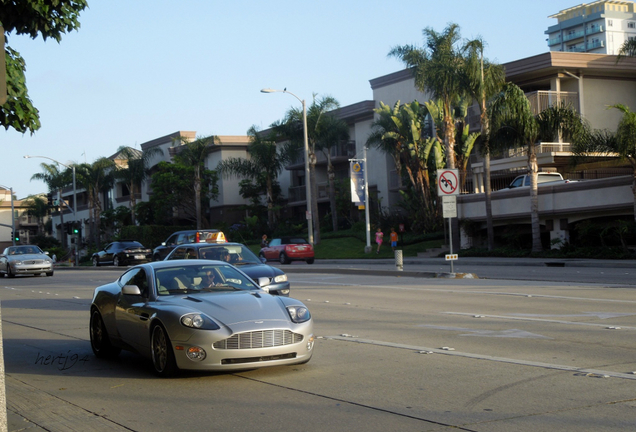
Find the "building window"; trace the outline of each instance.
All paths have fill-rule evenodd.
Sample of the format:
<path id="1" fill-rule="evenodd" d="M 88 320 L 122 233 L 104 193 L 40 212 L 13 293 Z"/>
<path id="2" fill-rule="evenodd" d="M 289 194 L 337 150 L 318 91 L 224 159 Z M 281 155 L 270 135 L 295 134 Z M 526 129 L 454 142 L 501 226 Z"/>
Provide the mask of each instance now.
<path id="1" fill-rule="evenodd" d="M 628 28 L 632 29 L 636 28 L 636 22 L 630 22 L 632 21 L 628 22 Z"/>
<path id="2" fill-rule="evenodd" d="M 613 20 L 607 20 L 607 25 L 608 27 L 612 27 L 613 25 Z"/>

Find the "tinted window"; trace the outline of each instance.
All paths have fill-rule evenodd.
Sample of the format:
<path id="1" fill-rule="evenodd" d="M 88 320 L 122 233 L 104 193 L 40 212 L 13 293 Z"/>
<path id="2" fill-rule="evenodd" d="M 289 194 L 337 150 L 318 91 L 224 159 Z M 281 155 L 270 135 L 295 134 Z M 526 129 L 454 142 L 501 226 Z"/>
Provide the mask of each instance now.
<path id="1" fill-rule="evenodd" d="M 187 249 L 184 247 L 177 247 L 168 258 L 168 260 L 185 259 L 186 257 Z"/>
<path id="2" fill-rule="evenodd" d="M 144 270 L 140 268 L 129 271 L 121 276 L 119 283 L 121 287 L 128 285 L 134 285 L 138 286 L 141 291 L 143 296 L 148 297 L 148 286 L 146 274 Z"/>

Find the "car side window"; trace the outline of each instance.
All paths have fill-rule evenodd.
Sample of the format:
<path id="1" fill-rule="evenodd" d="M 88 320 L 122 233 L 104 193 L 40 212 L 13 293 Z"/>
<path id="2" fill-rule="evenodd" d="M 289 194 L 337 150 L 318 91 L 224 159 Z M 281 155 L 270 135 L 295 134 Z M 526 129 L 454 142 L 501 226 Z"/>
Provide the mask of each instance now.
<path id="1" fill-rule="evenodd" d="M 186 253 L 187 249 L 184 247 L 179 247 L 174 250 L 174 251 L 170 256 L 170 260 L 183 259 L 187 258 L 186 257 Z"/>
<path id="2" fill-rule="evenodd" d="M 148 284 L 146 274 L 144 270 L 139 268 L 128 271 L 120 279 L 119 283 L 122 288 L 127 285 L 134 285 L 138 286 L 141 292 L 143 297 L 148 297 Z"/>
<path id="3" fill-rule="evenodd" d="M 186 259 L 197 259 L 197 251 L 193 248 L 191 247 L 186 249 Z"/>
<path id="4" fill-rule="evenodd" d="M 174 235 L 170 237 L 169 238 L 166 242 L 167 247 L 168 246 L 176 244 L 178 236 L 179 235 Z"/>
<path id="5" fill-rule="evenodd" d="M 273 239 L 269 244 L 269 246 L 277 246 L 281 245 L 281 240 L 279 239 Z"/>
<path id="6" fill-rule="evenodd" d="M 107 251 L 110 251 L 113 247 L 114 246 L 111 242 L 111 244 L 107 245 L 105 249 L 103 250 Z"/>

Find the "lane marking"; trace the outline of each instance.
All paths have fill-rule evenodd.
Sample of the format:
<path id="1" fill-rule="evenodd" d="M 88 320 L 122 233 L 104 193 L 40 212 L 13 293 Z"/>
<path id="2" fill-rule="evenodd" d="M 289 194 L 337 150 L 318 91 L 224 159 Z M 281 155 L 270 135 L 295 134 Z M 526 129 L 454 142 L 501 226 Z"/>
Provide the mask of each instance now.
<path id="1" fill-rule="evenodd" d="M 600 327 L 607 328 L 608 324 L 591 323 L 571 321 L 559 320 L 553 320 L 534 318 L 528 317 L 512 316 L 490 315 L 479 315 L 482 317 L 487 317 L 491 318 L 504 319 L 524 321 L 541 322 L 550 323 L 556 323 L 570 325 L 590 326 L 595 327 Z M 451 312 L 441 312 L 444 314 L 454 315 L 469 316 L 473 316 L 478 315 L 473 313 Z M 621 325 L 620 329 L 636 330 L 636 327 L 625 326 Z"/>
<path id="2" fill-rule="evenodd" d="M 631 380 L 636 380 L 636 374 L 631 374 L 572 366 L 554 364 L 501 357 L 446 350 L 436 348 L 408 345 L 381 341 L 362 339 L 354 339 L 337 336 L 323 336 L 324 339 L 347 342 L 401 349 L 410 350 L 415 352 L 428 351 L 433 353 L 472 359 L 490 361 L 517 365 L 572 372 L 578 375 L 603 376 Z"/>

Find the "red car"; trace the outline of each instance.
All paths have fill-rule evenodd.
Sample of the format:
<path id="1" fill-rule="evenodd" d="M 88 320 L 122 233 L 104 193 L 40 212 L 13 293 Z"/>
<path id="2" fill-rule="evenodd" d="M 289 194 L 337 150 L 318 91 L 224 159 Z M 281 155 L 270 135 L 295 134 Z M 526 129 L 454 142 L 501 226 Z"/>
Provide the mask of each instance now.
<path id="1" fill-rule="evenodd" d="M 314 264 L 314 253 L 313 246 L 301 238 L 291 237 L 284 237 L 282 238 L 275 238 L 270 241 L 267 247 L 262 248 L 259 253 L 259 258 L 267 260 L 277 260 L 282 264 L 288 264 L 292 261 L 305 261 L 309 264 Z"/>

